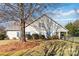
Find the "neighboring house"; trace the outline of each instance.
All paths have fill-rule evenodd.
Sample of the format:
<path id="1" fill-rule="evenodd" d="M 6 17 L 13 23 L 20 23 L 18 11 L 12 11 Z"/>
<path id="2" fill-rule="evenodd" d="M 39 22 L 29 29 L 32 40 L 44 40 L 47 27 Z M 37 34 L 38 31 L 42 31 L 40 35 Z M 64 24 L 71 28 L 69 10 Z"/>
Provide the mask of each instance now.
<path id="1" fill-rule="evenodd" d="M 61 33 L 62 32 L 68 33 L 67 32 L 69 31 L 67 29 L 62 26 L 52 19 L 46 15 L 44 15 L 42 16 L 38 19 L 33 21 L 32 20 L 28 21 L 25 22 L 27 22 L 25 26 L 26 26 L 25 31 L 26 34 L 31 34 L 31 35 L 35 33 L 40 34 L 46 35 L 44 36 L 46 37 L 48 35 L 53 36 L 51 35 L 55 35 L 57 32 L 60 39 Z M 7 36 L 11 39 L 15 38 L 18 39 L 20 38 L 20 22 L 15 21 L 11 21 L 8 23 L 6 23 L 6 29 L 7 33 L 6 31 Z M 34 22 L 32 24 L 29 23 Z M 31 24 L 29 26 L 26 25 Z"/>

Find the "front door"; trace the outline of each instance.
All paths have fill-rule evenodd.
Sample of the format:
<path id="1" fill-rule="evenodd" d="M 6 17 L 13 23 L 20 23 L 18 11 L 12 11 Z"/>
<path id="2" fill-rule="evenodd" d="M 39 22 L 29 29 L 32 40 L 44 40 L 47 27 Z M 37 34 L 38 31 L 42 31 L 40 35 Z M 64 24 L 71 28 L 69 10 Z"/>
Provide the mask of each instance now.
<path id="1" fill-rule="evenodd" d="M 65 34 L 65 32 L 61 32 L 60 35 L 60 39 L 65 39 L 66 32 Z"/>

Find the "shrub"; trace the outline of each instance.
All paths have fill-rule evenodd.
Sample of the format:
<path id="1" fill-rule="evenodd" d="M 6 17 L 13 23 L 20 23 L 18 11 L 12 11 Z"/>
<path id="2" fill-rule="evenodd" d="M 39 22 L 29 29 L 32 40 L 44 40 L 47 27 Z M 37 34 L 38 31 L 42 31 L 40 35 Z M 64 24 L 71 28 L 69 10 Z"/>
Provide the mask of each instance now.
<path id="1" fill-rule="evenodd" d="M 41 39 L 45 39 L 45 36 L 40 34 L 39 37 Z"/>
<path id="2" fill-rule="evenodd" d="M 9 40 L 9 38 L 7 37 L 5 38 L 3 39 L 5 40 Z"/>
<path id="3" fill-rule="evenodd" d="M 0 40 L 3 40 L 7 37 L 6 34 L 5 28 L 2 26 L 0 26 Z"/>
<path id="4" fill-rule="evenodd" d="M 57 35 L 53 35 L 52 38 L 53 39 L 59 39 Z"/>
<path id="5" fill-rule="evenodd" d="M 30 34 L 26 34 L 26 38 L 28 39 L 32 39 L 32 36 Z"/>
<path id="6" fill-rule="evenodd" d="M 6 38 L 6 34 L 2 33 L 0 33 L 0 40 L 4 40 Z"/>
<path id="7" fill-rule="evenodd" d="M 17 38 L 15 37 L 12 38 L 13 40 L 17 40 Z"/>
<path id="8" fill-rule="evenodd" d="M 39 39 L 39 35 L 37 34 L 32 34 L 32 38 L 35 39 Z"/>
<path id="9" fill-rule="evenodd" d="M 6 32 L 0 32 L 0 40 L 4 40 L 7 36 L 6 37 Z"/>
<path id="10" fill-rule="evenodd" d="M 52 38 L 53 37 L 49 36 L 48 35 L 47 40 L 51 40 Z"/>

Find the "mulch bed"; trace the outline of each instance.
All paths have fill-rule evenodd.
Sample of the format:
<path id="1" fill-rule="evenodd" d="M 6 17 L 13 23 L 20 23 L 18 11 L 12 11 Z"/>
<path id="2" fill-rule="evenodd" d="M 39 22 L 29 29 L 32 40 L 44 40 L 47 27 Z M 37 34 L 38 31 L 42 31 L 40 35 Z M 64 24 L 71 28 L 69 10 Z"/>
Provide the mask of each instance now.
<path id="1" fill-rule="evenodd" d="M 39 45 L 39 43 L 37 42 L 14 42 L 4 45 L 0 45 L 0 52 L 12 52 L 25 49 L 32 48 Z"/>

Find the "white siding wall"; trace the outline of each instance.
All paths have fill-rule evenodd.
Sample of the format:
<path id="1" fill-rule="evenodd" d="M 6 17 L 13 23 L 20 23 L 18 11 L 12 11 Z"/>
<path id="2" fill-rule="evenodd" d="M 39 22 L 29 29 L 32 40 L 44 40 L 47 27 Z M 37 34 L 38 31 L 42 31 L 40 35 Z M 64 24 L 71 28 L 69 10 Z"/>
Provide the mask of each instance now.
<path id="1" fill-rule="evenodd" d="M 20 31 L 7 31 L 7 37 L 8 35 L 9 39 L 13 39 L 14 38 L 19 39 L 19 36 L 18 38 L 17 33 Z"/>
<path id="2" fill-rule="evenodd" d="M 34 28 L 30 26 L 29 26 L 25 28 L 25 32 L 27 33 L 30 32 L 30 34 L 36 33 L 39 34 L 39 32 Z"/>
<path id="3" fill-rule="evenodd" d="M 7 33 L 6 33 L 9 38 L 9 39 L 13 39 L 14 38 L 19 39 L 18 34 L 18 32 L 19 32 L 19 37 L 20 35 L 20 31 L 11 31 L 7 31 Z M 25 32 L 28 33 L 30 32 L 30 34 L 34 34 L 35 33 L 39 34 L 39 32 L 34 28 L 30 26 L 29 26 L 25 28 Z"/>
<path id="4" fill-rule="evenodd" d="M 40 28 L 36 30 L 35 27 L 34 27 L 29 26 L 25 28 L 25 32 L 28 33 L 32 34 L 37 33 L 37 34 L 41 33 L 46 36 L 46 31 L 44 29 L 40 30 Z M 7 34 L 10 39 L 14 38 L 19 39 L 20 35 L 20 31 L 12 31 L 7 31 Z M 66 32 L 68 31 L 62 28 L 60 28 L 60 30 L 59 28 L 57 32 L 63 32 L 61 31 Z M 55 34 L 55 30 L 57 29 L 51 29 L 51 36 Z M 19 32 L 19 38 L 18 36 L 18 32 Z M 60 34 L 59 35 L 60 37 Z"/>

